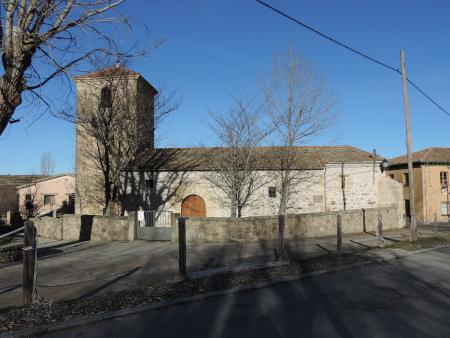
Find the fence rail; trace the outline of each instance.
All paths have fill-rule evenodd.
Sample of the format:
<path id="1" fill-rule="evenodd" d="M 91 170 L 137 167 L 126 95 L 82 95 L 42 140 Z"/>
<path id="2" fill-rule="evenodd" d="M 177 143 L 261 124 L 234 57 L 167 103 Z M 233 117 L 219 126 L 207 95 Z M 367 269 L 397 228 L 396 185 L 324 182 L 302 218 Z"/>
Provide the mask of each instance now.
<path id="1" fill-rule="evenodd" d="M 22 227 L 13 231 L 7 233 L 0 236 L 0 239 L 5 238 L 11 235 L 24 231 L 25 227 L 25 226 Z"/>
<path id="2" fill-rule="evenodd" d="M 159 211 L 161 212 L 153 211 L 138 211 L 138 222 L 140 227 L 171 227 L 171 218 L 172 212 L 168 211 Z"/>

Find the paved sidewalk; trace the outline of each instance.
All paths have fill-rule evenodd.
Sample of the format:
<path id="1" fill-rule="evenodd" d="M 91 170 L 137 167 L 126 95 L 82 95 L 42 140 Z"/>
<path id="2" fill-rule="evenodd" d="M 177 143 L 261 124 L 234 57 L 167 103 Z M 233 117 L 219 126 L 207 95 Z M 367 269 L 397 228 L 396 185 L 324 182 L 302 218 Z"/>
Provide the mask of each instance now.
<path id="1" fill-rule="evenodd" d="M 40 245 L 38 264 L 38 295 L 47 299 L 57 301 L 90 296 L 103 293 L 145 287 L 159 281 L 174 280 L 177 276 L 177 244 L 168 242 L 125 241 L 109 242 L 77 242 L 59 241 Z M 273 262 L 275 258 L 276 241 L 253 243 L 205 244 L 188 245 L 188 271 L 192 272 L 211 268 L 247 264 Z M 0 267 L 0 308 L 21 304 L 22 294 L 22 265 L 18 263 Z M 319 238 L 295 241 L 287 241 L 286 245 L 289 256 L 293 259 L 302 260 L 329 254 L 336 251 L 336 238 Z M 377 238 L 370 234 L 345 235 L 341 252 L 347 253 L 364 251 L 377 244 Z M 407 239 L 408 229 L 385 231 L 385 237 L 394 240 Z M 422 237 L 434 235 L 430 228 L 421 228 Z"/>

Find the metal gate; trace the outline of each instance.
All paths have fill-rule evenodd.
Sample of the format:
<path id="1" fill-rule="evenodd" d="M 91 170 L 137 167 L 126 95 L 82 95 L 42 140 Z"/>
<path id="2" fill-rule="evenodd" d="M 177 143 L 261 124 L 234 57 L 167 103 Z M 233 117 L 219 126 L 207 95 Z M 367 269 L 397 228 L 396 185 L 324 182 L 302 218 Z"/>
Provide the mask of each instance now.
<path id="1" fill-rule="evenodd" d="M 154 241 L 171 241 L 172 229 L 171 225 L 172 219 L 172 212 L 168 211 L 138 211 L 137 214 L 137 238 L 140 239 Z"/>

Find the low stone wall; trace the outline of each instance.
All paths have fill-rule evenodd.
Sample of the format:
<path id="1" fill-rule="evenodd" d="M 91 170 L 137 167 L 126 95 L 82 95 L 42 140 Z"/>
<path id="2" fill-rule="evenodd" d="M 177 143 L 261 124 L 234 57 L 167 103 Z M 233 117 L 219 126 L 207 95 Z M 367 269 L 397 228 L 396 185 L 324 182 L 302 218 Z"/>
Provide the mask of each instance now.
<path id="1" fill-rule="evenodd" d="M 39 217 L 34 220 L 38 236 L 58 240 L 83 240 L 102 241 L 125 240 L 136 240 L 136 227 L 135 214 L 130 212 L 130 215 L 125 217 L 117 216 L 102 216 L 80 215 L 64 215 L 60 218 L 46 217 Z"/>
<path id="2" fill-rule="evenodd" d="M 286 215 L 285 239 L 297 239 L 332 236 L 336 236 L 337 215 L 342 214 L 342 228 L 343 234 L 360 233 L 366 231 L 375 231 L 379 216 L 382 216 L 383 229 L 395 229 L 404 227 L 403 216 L 399 208 L 393 207 L 382 207 L 384 208 L 363 209 L 337 212 L 313 213 Z M 186 232 L 187 242 L 213 242 L 220 243 L 237 241 L 246 242 L 265 240 L 274 240 L 278 238 L 278 216 L 264 216 L 260 217 L 249 217 L 237 219 L 225 218 L 186 218 Z M 179 235 L 175 224 L 172 230 L 172 240 L 176 242 Z"/>

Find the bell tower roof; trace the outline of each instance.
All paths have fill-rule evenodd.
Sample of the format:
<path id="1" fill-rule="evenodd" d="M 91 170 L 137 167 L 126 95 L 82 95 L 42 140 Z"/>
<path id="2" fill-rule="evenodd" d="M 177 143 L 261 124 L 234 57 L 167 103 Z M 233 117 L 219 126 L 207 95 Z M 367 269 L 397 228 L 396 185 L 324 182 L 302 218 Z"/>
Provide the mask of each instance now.
<path id="1" fill-rule="evenodd" d="M 129 78 L 141 79 L 146 82 L 154 93 L 154 95 L 158 93 L 157 89 L 154 88 L 141 74 L 130 69 L 122 66 L 115 66 L 103 69 L 77 76 L 73 76 L 75 81 L 88 81 L 100 79 L 105 78 L 112 76 L 118 76 L 122 77 Z"/>

